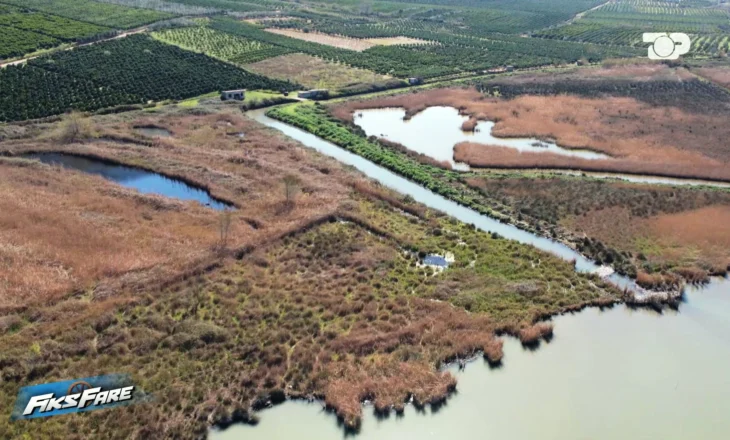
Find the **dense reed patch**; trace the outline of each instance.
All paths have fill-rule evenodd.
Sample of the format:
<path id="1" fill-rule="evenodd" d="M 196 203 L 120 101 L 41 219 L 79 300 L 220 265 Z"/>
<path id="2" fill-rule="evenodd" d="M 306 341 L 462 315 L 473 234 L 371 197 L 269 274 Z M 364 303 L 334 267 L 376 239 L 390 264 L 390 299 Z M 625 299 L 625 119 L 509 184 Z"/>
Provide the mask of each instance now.
<path id="1" fill-rule="evenodd" d="M 500 200 L 511 209 L 518 220 L 534 224 L 542 222 L 558 229 L 553 232 L 560 236 L 559 230 L 567 230 L 575 247 L 599 263 L 608 264 L 634 276 L 644 286 L 657 288 L 678 283 L 681 277 L 691 282 L 703 281 L 711 274 L 724 273 L 730 263 L 726 225 L 730 204 L 730 193 L 726 190 L 699 188 L 658 186 L 560 176 L 532 175 L 519 176 L 514 173 L 491 172 L 469 176 L 466 181 L 471 187 L 479 189 L 486 198 Z"/>
<path id="2" fill-rule="evenodd" d="M 469 143 L 457 145 L 453 159 L 476 167 L 509 168 L 544 168 L 660 175 L 665 176 L 730 180 L 729 156 L 724 144 L 730 133 L 725 121 L 728 111 L 701 112 L 675 107 L 673 100 L 662 98 L 675 95 L 674 84 L 688 84 L 680 81 L 660 83 L 673 85 L 667 88 L 651 87 L 655 83 L 651 80 L 636 82 L 656 97 L 655 102 L 646 102 L 635 98 L 636 88 L 627 83 L 614 87 L 610 80 L 591 79 L 584 88 L 593 94 L 587 95 L 581 87 L 554 90 L 554 84 L 530 83 L 522 77 L 519 84 L 483 84 L 484 95 L 473 88 L 445 88 L 342 103 L 332 106 L 331 113 L 340 119 L 351 122 L 353 111 L 369 108 L 404 107 L 408 118 L 430 106 L 451 106 L 475 120 L 496 120 L 493 132 L 496 137 L 532 137 L 555 140 L 559 145 L 566 148 L 595 150 L 610 155 L 611 159 L 591 160 L 549 153 L 526 153 L 507 148 Z M 719 100 L 713 108 L 727 109 L 730 102 L 729 93 L 724 101 Z M 469 130 L 473 122 L 467 121 L 463 128 Z M 516 89 L 508 94 L 508 86 Z"/>

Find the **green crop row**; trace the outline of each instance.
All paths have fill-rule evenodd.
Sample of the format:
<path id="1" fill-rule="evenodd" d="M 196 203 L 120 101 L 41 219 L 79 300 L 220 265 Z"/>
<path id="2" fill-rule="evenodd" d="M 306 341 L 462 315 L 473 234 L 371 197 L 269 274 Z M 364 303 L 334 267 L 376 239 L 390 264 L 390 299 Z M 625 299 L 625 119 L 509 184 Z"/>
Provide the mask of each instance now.
<path id="1" fill-rule="evenodd" d="M 173 15 L 148 9 L 140 9 L 105 3 L 101 3 L 90 0 L 2 0 L 3 3 L 47 13 L 111 28 L 127 29 L 174 17 Z"/>
<path id="2" fill-rule="evenodd" d="M 63 42 L 82 41 L 111 31 L 109 28 L 54 15 L 37 12 L 5 5 L 0 5 L 0 59 L 20 56 L 31 52 L 56 46 Z"/>
<path id="3" fill-rule="evenodd" d="M 63 17 L 40 13 L 17 10 L 4 13 L 0 11 L 0 26 L 6 26 L 47 35 L 65 41 L 71 41 L 95 35 L 110 30 L 108 28 L 84 22 L 74 20 Z"/>
<path id="4" fill-rule="evenodd" d="M 730 13 L 724 9 L 678 7 L 676 3 L 664 2 L 628 2 L 622 1 L 609 3 L 593 11 L 587 13 L 581 21 L 593 23 L 598 25 L 619 26 L 628 26 L 638 28 L 644 31 L 693 32 L 699 33 L 716 32 L 730 29 Z"/>
<path id="5" fill-rule="evenodd" d="M 19 56 L 40 49 L 52 47 L 61 43 L 55 38 L 37 33 L 22 30 L 6 26 L 0 26 L 0 60 Z"/>
<path id="6" fill-rule="evenodd" d="M 583 58 L 596 61 L 609 57 L 632 56 L 637 54 L 636 50 L 625 48 L 611 48 L 595 45 L 502 35 L 485 38 L 440 33 L 421 29 L 413 30 L 404 29 L 400 34 L 409 37 L 438 42 L 439 44 L 423 45 L 377 46 L 362 52 L 357 52 L 309 42 L 272 33 L 252 25 L 228 19 L 216 19 L 211 22 L 210 27 L 230 34 L 284 48 L 294 52 L 301 52 L 340 63 L 402 78 L 413 76 L 429 78 L 466 72 L 478 72 L 485 69 L 509 64 L 522 67 L 574 62 Z"/>
<path id="7" fill-rule="evenodd" d="M 534 33 L 533 36 L 550 39 L 583 42 L 608 45 L 631 46 L 642 45 L 642 31 L 634 28 L 602 25 L 582 20 L 566 26 L 546 30 Z"/>
<path id="8" fill-rule="evenodd" d="M 239 64 L 248 64 L 288 53 L 291 51 L 279 46 L 275 46 L 255 40 L 251 40 L 203 27 L 187 27 L 167 30 L 153 33 L 153 37 L 161 41 L 181 47 L 185 49 L 203 53 L 212 57 Z"/>
<path id="9" fill-rule="evenodd" d="M 170 99 L 179 100 L 219 90 L 236 88 L 292 90 L 296 87 L 288 82 L 268 79 L 206 56 L 161 43 L 145 35 L 135 35 L 124 38 L 79 48 L 70 51 L 62 51 L 28 61 L 27 66 L 11 66 L 0 70 L 0 121 L 10 121 L 44 117 L 62 113 L 70 109 L 94 110 L 118 105 Z"/>

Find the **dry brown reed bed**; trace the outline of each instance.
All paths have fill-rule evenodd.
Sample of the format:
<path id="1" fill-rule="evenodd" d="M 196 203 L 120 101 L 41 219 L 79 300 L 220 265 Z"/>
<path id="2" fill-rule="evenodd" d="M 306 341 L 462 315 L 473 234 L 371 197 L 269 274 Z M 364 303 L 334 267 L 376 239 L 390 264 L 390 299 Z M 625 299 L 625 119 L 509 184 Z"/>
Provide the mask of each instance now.
<path id="1" fill-rule="evenodd" d="M 274 284 L 261 290 L 260 304 L 247 308 L 253 320 L 264 320 L 271 311 L 271 295 L 285 291 L 279 283 L 332 281 L 337 285 L 348 283 L 338 262 L 349 261 L 372 272 L 399 254 L 396 248 L 379 244 L 379 240 L 395 240 L 389 231 L 358 214 L 352 193 L 404 210 L 424 222 L 425 209 L 344 170 L 337 162 L 301 148 L 237 114 L 219 113 L 196 116 L 166 111 L 159 115 L 139 117 L 129 116 L 94 118 L 94 136 L 125 136 L 133 126 L 152 125 L 168 128 L 175 137 L 155 140 L 151 145 L 121 144 L 89 138 L 61 144 L 51 135 L 2 146 L 0 165 L 0 260 L 7 269 L 0 276 L 4 289 L 0 306 L 2 328 L 11 329 L 28 327 L 23 340 L 41 341 L 45 364 L 58 367 L 53 358 L 102 352 L 124 364 L 143 368 L 137 355 L 153 352 L 176 359 L 181 337 L 148 342 L 163 335 L 170 324 L 164 315 L 143 323 L 148 330 L 123 330 L 114 324 L 118 313 L 154 305 L 157 311 L 191 301 L 200 307 L 200 293 L 211 286 L 203 279 L 218 273 L 225 285 L 248 283 L 221 273 L 261 266 L 257 282 Z M 322 334 L 321 347 L 332 353 L 342 353 L 338 362 L 324 356 L 316 368 L 327 380 L 313 388 L 289 391 L 290 396 L 320 394 L 350 426 L 358 424 L 362 399 L 373 398 L 378 409 L 402 408 L 408 396 L 421 405 L 441 401 L 455 388 L 455 378 L 434 368 L 436 364 L 482 351 L 491 362 L 500 362 L 502 350 L 491 320 L 481 315 L 471 315 L 450 305 L 417 298 L 392 301 L 386 296 L 383 311 L 373 324 L 358 319 L 350 332 Z M 164 173 L 208 189 L 214 195 L 236 204 L 226 253 L 220 253 L 220 214 L 203 206 L 135 192 L 101 178 L 16 157 L 28 152 L 54 151 L 99 158 Z M 297 266 L 315 260 L 309 279 L 290 278 L 288 267 L 272 279 L 267 272 L 266 252 L 299 235 L 337 219 L 345 219 L 368 231 L 339 251 L 342 241 L 335 241 L 332 256 L 303 259 L 298 250 L 284 259 Z M 345 304 L 329 290 L 314 290 L 305 301 L 313 307 L 326 306 L 338 316 L 359 316 L 363 306 L 374 300 L 366 278 L 351 269 L 346 272 L 364 282 L 356 305 Z M 271 388 L 270 381 L 284 376 L 280 353 L 275 349 L 254 355 L 264 362 L 250 373 L 243 391 L 255 408 L 257 402 L 250 393 Z M 175 427 L 160 431 L 160 425 L 133 409 L 121 416 L 164 436 L 194 432 L 174 411 L 159 409 L 152 411 Z M 210 414 L 209 421 L 243 420 L 248 407 L 230 403 L 230 390 L 215 388 L 214 401 L 225 403 Z M 202 321 L 181 326 L 176 335 L 207 331 L 215 341 L 228 341 L 227 329 Z M 285 204 L 281 179 L 295 174 L 301 183 L 295 204 Z M 10 361 L 14 367 L 7 373 L 21 381 L 26 364 Z M 311 353 L 294 351 L 291 362 L 307 362 Z M 423 361 L 415 361 L 393 353 L 427 353 Z M 47 340 L 53 334 L 67 335 L 60 345 L 48 345 Z M 221 381 L 230 384 L 237 379 L 226 376 L 239 368 L 219 372 Z M 21 317 L 27 312 L 45 325 L 36 327 Z M 103 333 L 91 348 L 89 327 Z M 352 360 L 376 355 L 376 363 L 359 363 Z M 239 309 L 226 297 L 227 313 Z M 232 253 L 245 263 L 219 258 Z M 268 331 L 255 339 L 279 337 Z M 208 411 L 208 401 L 194 411 Z M 189 319 L 189 309 L 183 309 L 182 320 Z M 196 382 L 182 382 L 176 386 L 186 388 Z M 230 134 L 247 133 L 243 141 Z M 100 366 L 88 365 L 90 375 Z M 372 250 L 361 244 L 371 240 Z M 211 357 L 216 351 L 198 356 Z"/>
<path id="2" fill-rule="evenodd" d="M 693 73 L 682 67 L 674 68 L 664 64 L 658 64 L 650 60 L 630 59 L 615 59 L 604 61 L 601 66 L 594 67 L 569 69 L 558 72 L 537 72 L 526 75 L 515 75 L 506 79 L 511 83 L 517 84 L 532 83 L 548 83 L 554 81 L 577 80 L 623 80 L 640 81 L 689 80 L 695 77 Z"/>
<path id="3" fill-rule="evenodd" d="M 467 163 L 474 167 L 478 167 L 502 169 L 551 169 L 619 173 L 668 177 L 725 181 L 730 180 L 730 171 L 725 164 L 703 158 L 698 159 L 705 164 L 689 165 L 677 163 L 636 162 L 630 159 L 587 159 L 572 157 L 546 152 L 535 153 L 529 152 L 521 152 L 512 148 L 464 142 L 456 145 L 454 149 L 454 160 Z"/>
<path id="4" fill-rule="evenodd" d="M 15 307 L 36 300 L 49 300 L 72 291 L 90 289 L 107 296 L 123 282 L 170 276 L 216 256 L 220 240 L 220 213 L 191 202 L 187 203 L 151 195 L 143 195 L 98 177 L 15 159 L 4 159 L 0 165 L 0 208 L 1 259 L 10 270 L 0 271 L 0 285 L 4 286 L 0 301 L 2 307 Z M 332 213 L 350 191 L 340 167 L 282 138 L 273 136 L 267 130 L 235 113 L 218 113 L 202 116 L 167 114 L 139 117 L 96 117 L 94 130 L 99 137 L 130 133 L 132 126 L 147 125 L 164 126 L 175 134 L 174 138 L 156 140 L 151 146 L 122 144 L 91 139 L 64 145 L 48 135 L 0 145 L 0 154 L 20 155 L 26 152 L 55 151 L 100 158 L 147 169 L 208 189 L 215 197 L 232 202 L 238 208 L 232 216 L 227 249 L 244 248 L 299 227 L 316 217 Z M 295 174 L 301 182 L 295 205 L 285 206 L 282 177 Z M 243 142 L 231 133 L 246 132 Z"/>
<path id="5" fill-rule="evenodd" d="M 529 154 L 475 145 L 462 146 L 455 153 L 455 160 L 479 167 L 542 168 L 576 169 L 590 171 L 621 172 L 730 181 L 730 154 L 725 146 L 730 134 L 730 127 L 725 122 L 726 116 L 722 115 L 689 113 L 674 107 L 653 106 L 631 98 L 609 97 L 594 99 L 566 95 L 554 96 L 523 96 L 508 100 L 485 96 L 471 88 L 445 88 L 343 103 L 332 106 L 331 111 L 336 117 L 351 122 L 354 111 L 367 108 L 404 107 L 408 118 L 430 106 L 452 106 L 475 119 L 497 121 L 492 132 L 498 137 L 534 137 L 544 139 L 553 139 L 564 148 L 589 149 L 610 155 L 613 159 L 601 160 L 588 160 L 552 154 Z"/>
<path id="6" fill-rule="evenodd" d="M 704 67 L 695 70 L 697 74 L 714 82 L 726 88 L 730 88 L 730 67 Z"/>
<path id="7" fill-rule="evenodd" d="M 16 307 L 38 301 L 51 300 L 75 290 L 95 289 L 100 280 L 125 276 L 134 278 L 148 272 L 157 276 L 174 273 L 191 263 L 205 257 L 217 240 L 216 217 L 201 206 L 189 205 L 152 196 L 142 196 L 135 191 L 122 188 L 99 177 L 62 171 L 57 168 L 35 163 L 29 165 L 19 161 L 4 159 L 0 166 L 0 259 L 7 270 L 0 271 L 0 282 L 3 286 L 0 307 Z M 249 231 L 237 223 L 231 230 L 244 241 Z"/>
<path id="8" fill-rule="evenodd" d="M 708 276 L 725 274 L 730 266 L 730 233 L 725 225 L 730 224 L 730 207 L 726 204 L 713 204 L 708 206 L 675 213 L 659 213 L 650 217 L 640 218 L 631 215 L 626 209 L 610 208 L 592 211 L 566 222 L 578 234 L 585 234 L 598 239 L 610 246 L 630 251 L 646 259 L 656 266 L 667 265 L 674 266 L 671 273 L 658 273 L 648 274 L 641 271 L 637 272 L 637 282 L 644 287 L 657 288 L 677 285 L 680 281 L 679 276 L 690 282 L 705 282 Z"/>

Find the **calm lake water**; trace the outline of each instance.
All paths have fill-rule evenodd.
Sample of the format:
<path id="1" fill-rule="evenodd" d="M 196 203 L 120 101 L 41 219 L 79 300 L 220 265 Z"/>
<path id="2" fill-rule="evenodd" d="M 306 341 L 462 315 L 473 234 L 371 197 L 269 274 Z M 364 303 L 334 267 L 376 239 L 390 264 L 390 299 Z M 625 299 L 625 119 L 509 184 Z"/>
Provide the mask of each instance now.
<path id="1" fill-rule="evenodd" d="M 412 150 L 429 156 L 440 161 L 447 161 L 457 169 L 469 169 L 466 164 L 453 162 L 453 147 L 460 142 L 471 142 L 489 145 L 497 145 L 516 149 L 520 151 L 541 153 L 546 152 L 589 159 L 605 159 L 611 156 L 586 150 L 575 150 L 562 148 L 551 142 L 546 142 L 531 138 L 498 138 L 491 135 L 494 123 L 490 121 L 481 121 L 477 124 L 475 132 L 464 132 L 461 127 L 468 117 L 460 115 L 456 108 L 437 106 L 428 108 L 414 116 L 409 120 L 402 120 L 406 113 L 402 108 L 367 109 L 355 112 L 353 121 L 370 136 L 381 137 L 401 144 Z"/>
<path id="2" fill-rule="evenodd" d="M 394 439 L 453 438 L 478 434 L 478 438 L 579 440 L 588 439 L 730 439 L 730 328 L 730 280 L 716 279 L 706 288 L 688 288 L 679 312 L 656 313 L 619 306 L 603 312 L 593 309 L 555 318 L 555 338 L 535 351 L 526 350 L 514 339 L 506 338 L 504 367 L 492 370 L 481 360 L 469 364 L 465 371 L 451 370 L 458 378 L 458 391 L 436 415 L 418 412 L 410 405 L 402 417 L 391 416 L 380 421 L 367 406 L 359 439 Z M 494 231 L 508 238 L 533 245 L 567 259 L 576 258 L 578 271 L 595 271 L 598 266 L 566 246 L 499 222 L 456 204 L 362 158 L 304 131 L 267 117 L 260 109 L 247 114 L 254 119 L 276 129 L 306 145 L 356 168 L 385 185 L 420 202 L 487 231 Z M 224 431 L 212 430 L 210 435 L 213 440 L 252 439 L 342 439 L 345 435 L 333 415 L 323 411 L 318 403 L 289 402 L 260 413 L 261 423 L 255 427 L 236 425 Z M 632 285 L 632 281 L 615 274 L 608 278 L 620 285 Z"/>
<path id="3" fill-rule="evenodd" d="M 57 165 L 91 174 L 98 175 L 126 187 L 135 189 L 142 193 L 149 194 L 156 194 L 182 200 L 193 200 L 217 210 L 227 209 L 229 205 L 213 198 L 204 190 L 189 185 L 179 180 L 173 179 L 151 172 L 136 168 L 112 164 L 79 156 L 56 153 L 39 153 L 26 155 L 23 157 L 39 160 L 44 163 Z"/>
<path id="4" fill-rule="evenodd" d="M 619 306 L 609 310 L 587 309 L 579 313 L 555 318 L 555 338 L 535 351 L 525 350 L 513 337 L 505 340 L 505 355 L 502 368 L 492 369 L 481 359 L 468 364 L 464 371 L 450 370 L 458 378 L 457 393 L 434 415 L 429 408 L 422 414 L 409 404 L 403 417 L 376 418 L 371 407 L 365 407 L 361 432 L 355 438 L 363 440 L 444 439 L 471 437 L 482 439 L 536 440 L 614 440 L 619 439 L 644 440 L 726 440 L 730 435 L 730 281 L 716 280 L 705 289 L 689 289 L 679 312 L 667 312 L 663 315 Z M 337 425 L 335 416 L 322 410 L 319 403 L 288 402 L 261 412 L 258 426 L 235 425 L 224 431 L 211 430 L 210 438 L 214 440 L 292 440 L 332 440 L 345 438 L 344 431 Z"/>

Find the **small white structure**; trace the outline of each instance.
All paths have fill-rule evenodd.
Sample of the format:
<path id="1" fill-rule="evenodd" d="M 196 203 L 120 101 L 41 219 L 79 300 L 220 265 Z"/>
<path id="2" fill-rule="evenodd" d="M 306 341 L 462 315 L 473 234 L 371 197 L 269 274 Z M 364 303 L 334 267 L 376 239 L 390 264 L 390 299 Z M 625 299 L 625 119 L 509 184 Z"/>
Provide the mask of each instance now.
<path id="1" fill-rule="evenodd" d="M 245 98 L 245 92 L 244 88 L 239 90 L 235 90 L 223 91 L 221 94 L 221 100 L 223 101 L 230 100 L 234 100 L 243 101 Z"/>

